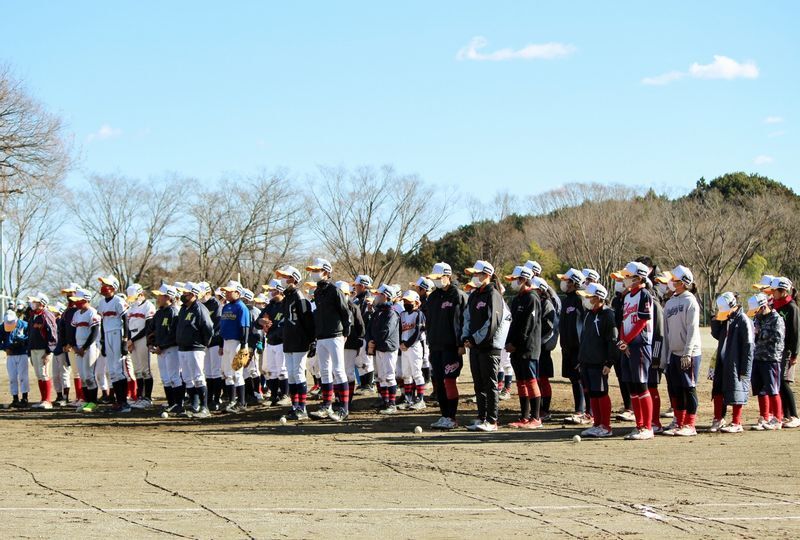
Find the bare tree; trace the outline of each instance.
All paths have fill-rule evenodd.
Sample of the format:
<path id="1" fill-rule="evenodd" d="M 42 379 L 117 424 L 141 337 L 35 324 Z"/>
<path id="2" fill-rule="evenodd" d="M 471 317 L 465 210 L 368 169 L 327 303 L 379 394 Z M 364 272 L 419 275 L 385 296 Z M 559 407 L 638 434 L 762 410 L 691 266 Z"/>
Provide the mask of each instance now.
<path id="1" fill-rule="evenodd" d="M 180 226 L 180 205 L 185 204 L 189 189 L 189 181 L 171 174 L 160 181 L 146 182 L 114 175 L 103 176 L 96 175 L 90 178 L 90 188 L 78 192 L 71 204 L 73 213 L 77 216 L 79 226 L 86 238 L 88 245 L 104 270 L 115 275 L 122 285 L 140 280 L 161 258 L 169 253 L 169 240 L 172 231 Z"/>
<path id="2" fill-rule="evenodd" d="M 437 201 L 433 190 L 414 175 L 398 175 L 390 165 L 377 170 L 366 166 L 351 172 L 341 168 L 322 168 L 312 193 L 316 213 L 310 225 L 327 250 L 344 270 L 352 276 L 366 272 L 378 282 L 393 280 L 402 264 L 402 255 L 415 249 L 424 237 L 436 230 L 446 217 L 446 205 Z"/>

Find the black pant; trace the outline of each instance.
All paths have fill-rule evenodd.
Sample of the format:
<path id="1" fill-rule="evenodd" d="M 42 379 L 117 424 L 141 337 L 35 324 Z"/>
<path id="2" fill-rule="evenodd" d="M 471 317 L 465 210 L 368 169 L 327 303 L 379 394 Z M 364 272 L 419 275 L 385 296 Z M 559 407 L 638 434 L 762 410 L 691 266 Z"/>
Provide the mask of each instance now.
<path id="1" fill-rule="evenodd" d="M 473 348 L 469 352 L 471 370 L 478 409 L 478 418 L 493 423 L 497 422 L 499 412 L 498 407 L 499 399 L 498 380 L 497 376 L 500 364 L 500 350 L 479 351 Z"/>
<path id="2" fill-rule="evenodd" d="M 448 418 L 454 418 L 456 414 L 458 405 L 458 399 L 451 399 L 447 394 L 445 383 L 446 378 L 456 379 L 459 375 L 461 370 L 463 360 L 458 353 L 457 347 L 453 347 L 445 350 L 430 350 L 429 355 L 429 361 L 431 365 L 432 377 L 432 381 L 441 413 L 441 416 Z"/>

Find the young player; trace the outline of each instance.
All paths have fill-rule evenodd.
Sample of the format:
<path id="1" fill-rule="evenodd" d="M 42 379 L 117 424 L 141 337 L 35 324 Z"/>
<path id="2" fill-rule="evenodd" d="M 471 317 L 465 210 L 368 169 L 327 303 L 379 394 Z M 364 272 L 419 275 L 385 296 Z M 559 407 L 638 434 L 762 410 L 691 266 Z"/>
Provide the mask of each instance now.
<path id="1" fill-rule="evenodd" d="M 541 394 L 538 383 L 538 368 L 542 336 L 542 314 L 541 301 L 532 284 L 533 274 L 529 268 L 522 266 L 516 266 L 511 274 L 505 278 L 516 293 L 510 308 L 512 320 L 506 338 L 505 349 L 509 354 L 516 379 L 520 408 L 520 419 L 508 425 L 509 427 L 525 429 L 535 429 L 543 426 L 540 418 L 541 402 Z"/>
<path id="2" fill-rule="evenodd" d="M 270 300 L 261 313 L 258 322 L 266 334 L 266 345 L 262 370 L 265 374 L 267 387 L 270 395 L 270 406 L 291 406 L 291 400 L 286 360 L 284 352 L 282 322 L 284 307 L 284 294 L 285 288 L 280 279 L 273 279 L 265 286 L 270 296 Z"/>
<path id="3" fill-rule="evenodd" d="M 345 369 L 348 381 L 349 391 L 349 399 L 351 404 L 354 395 L 358 357 L 364 346 L 364 341 L 365 329 L 360 308 L 349 299 L 351 292 L 350 284 L 344 281 L 337 281 L 335 284 L 348 299 L 348 307 L 352 321 L 350 332 L 345 342 Z"/>
<path id="4" fill-rule="evenodd" d="M 583 303 L 577 292 L 583 285 L 585 279 L 580 271 L 571 267 L 565 274 L 557 274 L 560 281 L 560 289 L 565 295 L 561 305 L 561 311 L 559 319 L 559 330 L 562 354 L 562 376 L 568 379 L 571 384 L 574 403 L 574 413 L 565 420 L 570 423 L 582 425 L 590 423 L 591 419 L 586 413 L 586 406 L 583 387 L 578 369 L 578 361 L 580 346 L 580 325 L 584 315 Z"/>
<path id="5" fill-rule="evenodd" d="M 500 361 L 500 350 L 504 347 L 508 329 L 505 321 L 509 314 L 504 301 L 496 284 L 491 281 L 494 276 L 494 267 L 489 263 L 479 259 L 473 267 L 465 269 L 473 284 L 476 288 L 469 297 L 465 312 L 461 340 L 464 347 L 469 350 L 470 366 L 478 409 L 478 418 L 467 429 L 474 431 L 492 432 L 497 430 L 499 412 L 497 378 Z"/>
<path id="6" fill-rule="evenodd" d="M 146 338 L 155 312 L 155 306 L 145 297 L 143 287 L 138 284 L 133 284 L 127 288 L 126 292 L 129 308 L 126 314 L 128 335 L 127 347 L 132 359 L 136 382 L 136 400 L 131 404 L 131 408 L 146 409 L 152 406 L 152 394 L 153 382 L 151 368 L 150 352 L 148 347 Z"/>
<path id="7" fill-rule="evenodd" d="M 800 427 L 800 420 L 798 416 L 795 398 L 791 385 L 794 381 L 797 358 L 800 347 L 800 312 L 796 300 L 796 292 L 790 280 L 784 277 L 775 277 L 766 292 L 772 295 L 774 308 L 784 320 L 786 333 L 784 350 L 781 365 L 781 382 L 780 393 L 784 417 L 783 428 L 795 428 Z"/>
<path id="8" fill-rule="evenodd" d="M 222 289 L 226 296 L 226 302 L 222 309 L 220 320 L 220 333 L 223 343 L 219 348 L 219 353 L 222 358 L 222 371 L 225 378 L 227 401 L 226 412 L 238 412 L 246 408 L 246 399 L 243 372 L 242 366 L 235 371 L 232 366 L 232 361 L 240 349 L 248 348 L 249 331 L 251 323 L 249 310 L 241 298 L 244 288 L 239 282 L 232 280 Z"/>
<path id="9" fill-rule="evenodd" d="M 37 377 L 42 401 L 32 405 L 33 408 L 52 409 L 52 398 L 53 385 L 51 377 L 53 354 L 57 344 L 57 326 L 55 315 L 46 308 L 49 300 L 45 294 L 40 292 L 36 296 L 28 297 L 31 311 L 29 327 L 28 352 Z"/>
<path id="10" fill-rule="evenodd" d="M 202 291 L 200 285 L 187 281 L 180 291 L 182 304 L 176 321 L 175 337 L 178 348 L 178 356 L 181 368 L 181 376 L 190 400 L 190 408 L 185 411 L 186 416 L 197 418 L 208 418 L 210 414 L 207 405 L 207 389 L 203 372 L 205 352 L 213 336 L 213 325 L 207 309 L 198 299 Z"/>
<path id="11" fill-rule="evenodd" d="M 289 266 L 275 271 L 284 289 L 283 309 L 281 319 L 283 348 L 287 369 L 289 385 L 289 391 L 292 401 L 292 410 L 286 417 L 290 420 L 307 420 L 306 402 L 308 389 L 306 377 L 306 363 L 311 344 L 315 336 L 314 321 L 311 305 L 300 290 L 301 276 L 299 270 L 293 267 Z"/>
<path id="12" fill-rule="evenodd" d="M 614 371 L 618 382 L 620 393 L 623 403 L 623 407 L 616 416 L 617 421 L 635 422 L 635 416 L 632 409 L 630 388 L 628 384 L 622 380 L 622 369 L 621 365 L 622 357 L 622 352 L 617 350 L 614 363 Z M 614 312 L 617 329 L 621 328 L 623 317 L 623 309 L 624 299 L 627 292 L 624 284 L 622 275 L 618 272 L 612 272 L 611 277 L 614 281 L 614 296 L 611 301 L 611 307 Z"/>
<path id="13" fill-rule="evenodd" d="M 559 305 L 553 296 L 553 290 L 543 278 L 534 276 L 531 281 L 532 286 L 540 298 L 541 312 L 541 345 L 538 366 L 538 383 L 541 394 L 541 401 L 540 418 L 543 422 L 550 419 L 550 405 L 552 397 L 552 391 L 550 383 L 550 379 L 554 377 L 554 368 L 551 354 L 558 342 L 559 336 Z"/>
<path id="14" fill-rule="evenodd" d="M 755 337 L 754 359 L 751 380 L 752 393 L 758 396 L 759 410 L 759 420 L 751 429 L 759 431 L 781 429 L 783 417 L 780 399 L 780 365 L 782 360 L 785 343 L 785 324 L 783 318 L 770 306 L 768 297 L 764 293 L 759 293 L 750 297 L 748 301 L 748 316 L 753 318 Z"/>
<path id="15" fill-rule="evenodd" d="M 359 308 L 364 328 L 366 332 L 372 312 L 372 296 L 369 289 L 372 285 L 372 279 L 367 275 L 357 275 L 354 281 L 353 289 L 355 296 L 353 303 Z M 356 361 L 360 383 L 358 389 L 358 393 L 367 393 L 371 394 L 375 392 L 374 383 L 375 383 L 374 362 L 374 356 L 366 354 L 366 339 L 358 354 Z"/>
<path id="16" fill-rule="evenodd" d="M 178 413 L 183 411 L 183 390 L 178 353 L 176 334 L 179 311 L 177 304 L 178 292 L 176 288 L 170 285 L 162 284 L 158 290 L 151 291 L 156 298 L 157 310 L 153 317 L 153 335 L 151 352 L 157 355 L 158 366 L 167 401 L 163 412 L 172 413 Z"/>
<path id="17" fill-rule="evenodd" d="M 55 304 L 47 307 L 56 316 L 57 334 L 58 337 L 56 346 L 53 352 L 53 361 L 52 376 L 53 384 L 56 395 L 53 405 L 60 407 L 66 407 L 69 401 L 69 395 L 71 387 L 71 365 L 68 350 L 68 333 L 63 320 L 63 314 L 67 307 L 59 301 Z"/>
<path id="18" fill-rule="evenodd" d="M 330 280 L 332 269 L 331 265 L 327 260 L 319 258 L 306 268 L 316 286 L 314 297 L 314 324 L 316 335 L 316 353 L 320 367 L 322 402 L 321 407 L 310 414 L 315 418 L 321 419 L 328 418 L 338 422 L 346 419 L 349 414 L 349 386 L 344 364 L 344 346 L 351 327 L 350 313 L 345 296 Z M 339 410 L 333 410 L 332 404 L 334 394 L 339 403 Z"/>
<path id="19" fill-rule="evenodd" d="M 741 422 L 743 404 L 747 403 L 749 392 L 754 350 L 754 331 L 752 323 L 741 308 L 735 294 L 726 291 L 716 299 L 718 312 L 711 327 L 712 336 L 718 340 L 717 358 L 713 375 L 712 395 L 714 404 L 714 419 L 711 431 L 721 431 L 727 433 L 743 433 Z M 726 426 L 723 409 L 730 404 L 733 409 L 731 424 Z"/>
<path id="20" fill-rule="evenodd" d="M 405 401 L 398 408 L 405 410 L 422 410 L 426 408 L 424 397 L 425 383 L 422 373 L 423 354 L 422 335 L 425 322 L 425 317 L 420 308 L 421 302 L 418 293 L 412 290 L 408 290 L 402 296 L 404 311 L 400 315 L 401 334 L 400 341 L 401 359 Z"/>
<path id="21" fill-rule="evenodd" d="M 222 344 L 219 329 L 221 310 L 221 301 L 224 301 L 224 293 L 218 288 L 215 292 L 208 282 L 199 282 L 202 289 L 200 300 L 209 312 L 214 331 L 211 341 L 206 351 L 204 362 L 204 368 L 208 397 L 208 407 L 210 411 L 219 411 L 221 406 L 220 402 L 223 387 L 222 368 L 222 359 L 219 353 L 219 349 Z"/>
<path id="22" fill-rule="evenodd" d="M 375 365 L 382 405 L 379 413 L 383 415 L 392 415 L 397 413 L 396 400 L 397 383 L 395 372 L 400 335 L 400 319 L 393 307 L 392 299 L 396 296 L 396 292 L 390 285 L 382 284 L 376 292 L 373 303 L 374 309 L 366 335 L 368 347 L 368 354 L 375 355 Z"/>
<path id="23" fill-rule="evenodd" d="M 13 310 L 9 309 L 4 315 L 2 329 L 0 329 L 0 349 L 6 354 L 6 365 L 9 378 L 9 383 L 12 400 L 10 407 L 17 408 L 24 408 L 28 406 L 28 394 L 29 390 L 27 345 L 28 337 L 28 324 L 19 318 Z"/>
<path id="24" fill-rule="evenodd" d="M 128 386 L 128 381 L 133 380 L 134 375 L 128 371 L 128 362 L 124 355 L 122 339 L 124 330 L 124 320 L 128 307 L 127 303 L 115 293 L 119 288 L 118 280 L 114 276 L 99 277 L 101 298 L 97 308 L 101 318 L 102 332 L 105 354 L 106 366 L 114 393 L 116 403 L 113 410 L 118 413 L 128 413 L 131 409 L 127 400 Z"/>
<path id="25" fill-rule="evenodd" d="M 243 300 L 249 311 L 251 324 L 249 329 L 248 342 L 248 347 L 251 352 L 249 363 L 244 367 L 243 372 L 246 400 L 248 404 L 257 404 L 264 399 L 261 392 L 260 379 L 260 364 L 259 359 L 264 349 L 264 332 L 260 325 L 254 323 L 259 319 L 261 310 L 255 306 L 255 296 L 252 290 L 244 289 Z"/>
<path id="26" fill-rule="evenodd" d="M 423 315 L 427 316 L 427 302 L 429 294 L 435 290 L 433 281 L 424 276 L 420 276 L 412 288 L 416 291 L 420 298 L 420 310 Z M 427 341 L 426 329 L 424 325 L 421 330 L 421 336 L 420 341 L 423 349 L 422 356 L 422 372 L 426 387 L 431 384 L 431 372 L 429 352 Z"/>
<path id="27" fill-rule="evenodd" d="M 76 345 L 75 340 L 75 327 L 71 326 L 72 318 L 77 310 L 73 301 L 69 298 L 74 295 L 79 287 L 74 281 L 67 287 L 61 289 L 61 293 L 65 298 L 67 302 L 67 306 L 61 316 L 59 332 L 64 332 L 63 340 L 64 346 L 64 352 L 67 354 L 73 353 Z M 75 372 L 72 376 L 72 380 L 75 391 L 75 401 L 68 402 L 68 405 L 76 408 L 84 403 L 84 398 L 82 388 L 82 382 L 77 365 L 74 365 Z M 75 360 L 72 357 L 70 364 Z"/>
<path id="28" fill-rule="evenodd" d="M 626 440 L 643 440 L 652 439 L 654 435 L 652 428 L 653 402 L 648 387 L 652 357 L 653 321 L 653 298 L 645 286 L 650 270 L 645 264 L 633 261 L 627 264 L 621 272 L 627 292 L 623 301 L 623 316 L 618 347 L 622 354 L 621 364 L 622 370 L 622 380 L 629 384 L 633 411 L 636 421 L 636 429 L 626 436 Z"/>
<path id="29" fill-rule="evenodd" d="M 608 376 L 614 364 L 618 338 L 615 316 L 613 310 L 604 304 L 608 296 L 607 290 L 602 285 L 592 282 L 583 290 L 577 291 L 582 298 L 585 314 L 581 335 L 581 345 L 579 353 L 579 369 L 584 386 L 588 391 L 593 413 L 593 426 L 583 431 L 582 436 L 603 438 L 612 436 L 610 421 L 611 413 L 611 402 L 608 393 Z"/>
<path id="30" fill-rule="evenodd" d="M 674 413 L 672 425 L 662 432 L 666 435 L 695 436 L 697 431 L 695 426 L 698 404 L 698 398 L 696 388 L 701 364 L 700 309 L 696 296 L 696 287 L 692 272 L 680 264 L 671 271 L 667 285 L 671 294 L 664 307 L 664 339 L 662 353 L 667 372 L 668 388 Z"/>
<path id="31" fill-rule="evenodd" d="M 79 412 L 92 413 L 97 407 L 99 378 L 97 372 L 97 360 L 99 356 L 99 348 L 98 344 L 100 331 L 101 317 L 97 311 L 90 304 L 92 292 L 78 287 L 70 298 L 74 303 L 77 310 L 73 315 L 71 324 L 75 330 L 75 341 L 74 350 L 78 373 L 82 381 L 84 403 L 76 407 Z"/>

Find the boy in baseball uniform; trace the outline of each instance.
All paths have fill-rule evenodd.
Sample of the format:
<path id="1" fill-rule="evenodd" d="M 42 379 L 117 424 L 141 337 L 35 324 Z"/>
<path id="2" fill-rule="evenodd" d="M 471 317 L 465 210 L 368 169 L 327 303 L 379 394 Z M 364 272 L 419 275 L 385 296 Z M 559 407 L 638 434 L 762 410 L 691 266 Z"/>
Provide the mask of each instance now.
<path id="1" fill-rule="evenodd" d="M 131 407 L 141 409 L 149 408 L 152 404 L 152 394 L 153 382 L 150 363 L 150 353 L 147 343 L 146 337 L 155 312 L 155 306 L 145 297 L 143 287 L 138 284 L 133 284 L 126 289 L 127 301 L 130 305 L 126 314 L 128 335 L 127 347 L 132 359 L 136 382 L 136 401 L 132 402 Z"/>
<path id="2" fill-rule="evenodd" d="M 246 408 L 246 398 L 243 371 L 243 366 L 235 371 L 232 366 L 232 361 L 240 349 L 247 349 L 251 323 L 250 311 L 241 298 L 245 289 L 239 282 L 232 280 L 222 289 L 226 296 L 226 303 L 223 307 L 220 318 L 220 333 L 223 343 L 218 350 L 222 358 L 222 369 L 225 380 L 228 403 L 225 410 L 229 412 L 238 412 Z"/>
<path id="3" fill-rule="evenodd" d="M 131 409 L 127 401 L 128 387 L 128 381 L 133 379 L 133 375 L 128 371 L 129 365 L 123 350 L 124 321 L 128 306 L 124 299 L 116 294 L 119 287 L 119 281 L 111 275 L 99 278 L 101 298 L 97 308 L 101 316 L 106 365 L 116 401 L 113 411 L 119 413 L 128 413 Z"/>
<path id="4" fill-rule="evenodd" d="M 284 295 L 285 287 L 281 279 L 272 279 L 268 285 L 264 286 L 270 296 L 270 300 L 261 313 L 257 322 L 266 334 L 266 344 L 263 359 L 262 370 L 266 378 L 266 385 L 270 395 L 270 406 L 290 405 L 291 401 L 288 374 L 284 352 L 282 322 L 284 307 Z"/>
<path id="5" fill-rule="evenodd" d="M 393 306 L 392 299 L 398 294 L 390 285 L 382 284 L 378 289 L 373 301 L 374 311 L 367 329 L 366 336 L 368 347 L 368 354 L 375 355 L 375 364 L 379 390 L 382 402 L 382 407 L 378 412 L 383 415 L 393 415 L 397 413 L 396 402 L 397 382 L 395 372 L 399 347 L 400 333 L 400 324 L 399 315 Z"/>
<path id="6" fill-rule="evenodd" d="M 56 319 L 58 337 L 56 346 L 53 352 L 53 360 L 52 379 L 56 395 L 53 405 L 58 407 L 67 406 L 69 399 L 69 395 L 71 384 L 71 367 L 67 344 L 68 336 L 62 317 L 66 307 L 63 303 L 58 302 L 54 304 L 50 305 L 46 308 L 55 315 Z"/>
<path id="7" fill-rule="evenodd" d="M 209 407 L 209 411 L 219 411 L 223 386 L 222 369 L 222 359 L 218 351 L 222 343 L 219 333 L 219 328 L 222 305 L 224 301 L 224 295 L 220 289 L 214 291 L 208 282 L 199 282 L 202 291 L 200 300 L 209 312 L 214 330 L 212 339 L 206 352 L 204 370 L 207 387 Z"/>
<path id="8" fill-rule="evenodd" d="M 261 393 L 260 374 L 260 364 L 259 359 L 264 347 L 264 335 L 263 330 L 258 324 L 254 324 L 259 318 L 261 311 L 255 304 L 255 295 L 253 291 L 245 288 L 242 299 L 249 310 L 251 323 L 248 336 L 248 347 L 251 352 L 250 356 L 250 360 L 243 370 L 245 392 L 247 404 L 256 404 L 264 399 Z"/>
<path id="9" fill-rule="evenodd" d="M 53 352 L 57 345 L 57 325 L 55 316 L 47 307 L 49 300 L 45 294 L 40 292 L 35 296 L 29 298 L 31 313 L 28 350 L 37 378 L 42 400 L 31 407 L 51 410 L 53 395 L 53 384 L 51 379 L 53 356 Z"/>
<path id="10" fill-rule="evenodd" d="M 75 329 L 71 324 L 74 313 L 78 310 L 70 299 L 75 293 L 79 287 L 76 283 L 72 282 L 68 287 L 61 289 L 61 293 L 65 298 L 67 303 L 66 308 L 63 312 L 59 321 L 60 326 L 59 331 L 64 333 L 63 338 L 63 347 L 66 354 L 72 353 L 75 346 Z M 76 407 L 83 404 L 84 398 L 82 388 L 82 382 L 77 369 L 78 365 L 71 366 L 73 358 L 69 358 L 70 362 L 70 372 L 74 367 L 74 374 L 72 374 L 72 381 L 75 391 L 75 401 L 67 403 L 69 406 Z"/>
<path id="11" fill-rule="evenodd" d="M 400 315 L 401 332 L 400 349 L 402 351 L 401 362 L 405 401 L 399 408 L 406 410 L 424 410 L 426 406 L 424 398 L 425 384 L 422 372 L 423 356 L 422 336 L 425 323 L 425 316 L 420 309 L 421 301 L 417 291 L 409 290 L 402 295 L 403 311 Z"/>
<path id="12" fill-rule="evenodd" d="M 0 332 L 0 350 L 4 350 L 6 357 L 6 363 L 12 400 L 10 407 L 23 408 L 28 406 L 28 400 L 29 384 L 28 380 L 27 331 L 28 327 L 27 323 L 19 318 L 13 310 L 8 310 L 5 314 Z"/>
<path id="13" fill-rule="evenodd" d="M 203 370 L 205 353 L 213 335 L 213 326 L 208 311 L 202 303 L 198 300 L 202 290 L 198 284 L 188 281 L 180 291 L 182 304 L 177 319 L 175 337 L 178 348 L 178 357 L 181 368 L 181 377 L 189 397 L 189 407 L 185 412 L 186 416 L 198 418 L 208 418 L 210 414 L 207 405 L 207 389 Z"/>
<path id="14" fill-rule="evenodd" d="M 157 355 L 158 366 L 167 401 L 163 411 L 175 413 L 182 411 L 182 384 L 176 334 L 179 311 L 177 304 L 178 292 L 176 288 L 170 285 L 162 284 L 158 290 L 151 291 L 156 299 L 157 310 L 153 317 L 152 329 L 153 333 L 151 352 Z"/>
<path id="15" fill-rule="evenodd" d="M 371 277 L 367 275 L 357 275 L 354 281 L 353 288 L 354 297 L 351 302 L 358 307 L 360 312 L 365 330 L 368 326 L 372 312 L 372 302 L 373 298 L 370 289 L 373 283 Z M 373 356 L 367 354 L 366 340 L 358 354 L 356 360 L 356 364 L 360 383 L 357 390 L 359 394 L 364 393 L 374 393 L 375 374 L 374 371 L 374 360 Z"/>
<path id="16" fill-rule="evenodd" d="M 349 399 L 351 404 L 354 395 L 358 358 L 364 346 L 364 337 L 365 329 L 359 306 L 355 305 L 350 299 L 351 289 L 350 284 L 344 281 L 337 281 L 335 284 L 345 295 L 348 299 L 348 305 L 352 322 L 350 333 L 345 342 L 345 369 L 348 381 L 349 393 Z"/>
<path id="17" fill-rule="evenodd" d="M 100 331 L 101 318 L 97 310 L 90 305 L 92 294 L 89 290 L 78 288 L 69 299 L 74 303 L 76 310 L 72 318 L 71 324 L 75 331 L 75 343 L 73 348 L 78 373 L 81 379 L 84 391 L 83 404 L 76 407 L 79 412 L 91 413 L 97 408 L 98 400 L 98 387 L 97 360 L 100 352 L 98 344 Z"/>

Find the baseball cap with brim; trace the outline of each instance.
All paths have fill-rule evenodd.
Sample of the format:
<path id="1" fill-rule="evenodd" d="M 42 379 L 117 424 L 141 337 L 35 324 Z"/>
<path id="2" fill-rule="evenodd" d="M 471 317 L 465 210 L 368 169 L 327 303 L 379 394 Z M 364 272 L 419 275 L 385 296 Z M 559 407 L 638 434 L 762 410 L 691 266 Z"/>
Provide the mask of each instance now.
<path id="1" fill-rule="evenodd" d="M 717 298 L 716 301 L 718 312 L 715 318 L 720 321 L 724 321 L 733 309 L 737 307 L 738 303 L 735 296 L 732 292 L 725 292 Z"/>
<path id="2" fill-rule="evenodd" d="M 605 287 L 598 283 L 590 283 L 584 290 L 580 290 L 577 292 L 580 296 L 587 297 L 596 297 L 602 300 L 606 300 L 608 293 Z"/>
<path id="3" fill-rule="evenodd" d="M 785 277 L 776 277 L 772 279 L 769 287 L 763 291 L 766 292 L 770 292 L 779 289 L 788 291 L 792 289 L 792 281 Z"/>
<path id="4" fill-rule="evenodd" d="M 563 274 L 557 274 L 557 277 L 562 281 L 571 281 L 578 285 L 582 285 L 585 280 L 582 272 L 575 268 L 571 268 Z"/>
<path id="5" fill-rule="evenodd" d="M 327 260 L 322 258 L 316 258 L 313 263 L 305 267 L 306 271 L 324 271 L 330 273 L 332 272 L 332 267 L 331 263 Z"/>
<path id="6" fill-rule="evenodd" d="M 316 282 L 308 281 L 306 282 L 304 282 L 303 285 L 306 289 L 311 290 L 312 290 L 316 289 L 318 285 Z"/>
<path id="7" fill-rule="evenodd" d="M 335 287 L 340 290 L 345 294 L 349 295 L 351 293 L 351 289 L 350 285 L 347 281 L 341 280 L 334 282 Z"/>
<path id="8" fill-rule="evenodd" d="M 130 302 L 136 299 L 139 295 L 144 293 L 142 286 L 138 284 L 133 284 L 126 289 L 126 299 Z"/>
<path id="9" fill-rule="evenodd" d="M 39 291 L 36 295 L 27 297 L 29 302 L 36 302 L 41 304 L 45 306 L 49 303 L 49 299 L 47 295 Z"/>
<path id="10" fill-rule="evenodd" d="M 418 293 L 415 291 L 411 290 L 407 290 L 402 296 L 402 300 L 412 302 L 420 302 L 420 298 Z"/>
<path id="11" fill-rule="evenodd" d="M 68 299 L 73 302 L 84 301 L 91 301 L 92 293 L 85 289 L 77 288 L 73 295 L 69 296 Z"/>
<path id="12" fill-rule="evenodd" d="M 647 266 L 642 263 L 635 261 L 631 261 L 619 272 L 625 277 L 633 277 L 637 276 L 641 278 L 647 278 L 649 274 L 649 270 Z"/>
<path id="13" fill-rule="evenodd" d="M 624 277 L 621 272 L 617 271 L 618 272 L 612 272 L 610 275 L 611 279 L 615 281 L 623 281 Z"/>
<path id="14" fill-rule="evenodd" d="M 536 261 L 529 260 L 525 262 L 524 266 L 530 269 L 534 275 L 535 276 L 539 276 L 542 272 L 542 266 Z"/>
<path id="15" fill-rule="evenodd" d="M 765 289 L 769 289 L 769 287 L 772 283 L 772 280 L 775 279 L 775 276 L 768 274 L 764 274 L 758 282 L 759 283 L 753 283 L 753 288 L 757 290 L 762 291 Z"/>
<path id="16" fill-rule="evenodd" d="M 74 293 L 79 287 L 78 283 L 73 282 L 68 286 L 66 287 L 61 289 L 60 292 L 61 294 Z"/>
<path id="17" fill-rule="evenodd" d="M 467 281 L 463 286 L 463 290 L 466 292 L 468 292 L 476 288 L 476 287 L 471 281 Z"/>
<path id="18" fill-rule="evenodd" d="M 253 301 L 255 297 L 255 296 L 254 292 L 248 289 L 244 289 L 242 295 L 245 300 L 249 301 Z"/>
<path id="19" fill-rule="evenodd" d="M 113 276 L 109 275 L 110 276 L 101 277 L 97 279 L 104 285 L 110 286 L 115 289 L 119 289 L 119 283 L 117 279 Z"/>
<path id="20" fill-rule="evenodd" d="M 65 311 L 66 307 L 63 303 L 59 302 L 56 303 L 56 304 L 48 306 L 47 309 L 52 312 L 58 314 L 62 313 Z"/>
<path id="21" fill-rule="evenodd" d="M 381 294 L 391 300 L 395 298 L 397 294 L 396 289 L 390 285 L 383 283 L 378 288 L 376 291 L 376 294 Z"/>
<path id="22" fill-rule="evenodd" d="M 687 286 L 694 284 L 694 278 L 693 274 L 690 269 L 682 265 L 678 265 L 671 271 L 672 280 L 682 281 Z"/>
<path id="23" fill-rule="evenodd" d="M 581 272 L 585 279 L 590 279 L 594 281 L 599 281 L 600 277 L 599 273 L 595 270 L 590 268 L 585 268 L 581 270 Z"/>
<path id="24" fill-rule="evenodd" d="M 748 298 L 748 316 L 753 317 L 758 310 L 768 305 L 769 301 L 768 296 L 762 293 L 758 293 Z"/>
<path id="25" fill-rule="evenodd" d="M 162 284 L 158 290 L 151 290 L 151 293 L 156 296 L 168 296 L 175 299 L 178 295 L 178 290 L 174 286 L 167 284 Z"/>
<path id="26" fill-rule="evenodd" d="M 263 293 L 259 293 L 261 294 L 256 295 L 253 300 L 255 304 L 266 304 L 268 303 L 268 299 Z"/>
<path id="27" fill-rule="evenodd" d="M 366 275 L 357 275 L 354 280 L 354 284 L 359 285 L 361 285 L 365 287 L 371 287 L 373 282 L 370 276 Z"/>
<path id="28" fill-rule="evenodd" d="M 240 282 L 234 280 L 230 280 L 224 287 L 221 287 L 221 290 L 225 292 L 238 292 L 243 295 L 245 289 Z"/>
<path id="29" fill-rule="evenodd" d="M 654 280 L 658 283 L 665 284 L 673 280 L 674 277 L 672 273 L 668 271 L 664 271 L 656 275 Z"/>
<path id="30" fill-rule="evenodd" d="M 10 309 L 5 312 L 5 314 L 3 320 L 4 325 L 5 324 L 15 324 L 18 320 L 18 318 L 14 310 Z"/>
<path id="31" fill-rule="evenodd" d="M 409 284 L 409 285 L 418 287 L 426 291 L 426 292 L 432 290 L 434 287 L 434 283 L 430 279 L 426 278 L 428 277 L 420 276 L 417 281 Z"/>
<path id="32" fill-rule="evenodd" d="M 280 277 L 287 278 L 293 278 L 296 283 L 300 283 L 302 279 L 300 272 L 298 269 L 292 266 L 286 266 L 286 267 L 276 270 L 276 275 Z"/>
<path id="33" fill-rule="evenodd" d="M 185 293 L 189 293 L 194 295 L 199 296 L 202 290 L 199 284 L 194 282 L 186 281 L 182 287 L 177 288 L 178 291 Z"/>
<path id="34" fill-rule="evenodd" d="M 452 270 L 450 265 L 444 262 L 439 262 L 434 265 L 431 273 L 426 276 L 427 278 L 432 279 L 438 279 L 444 276 L 448 276 L 452 275 Z"/>
<path id="35" fill-rule="evenodd" d="M 548 290 L 549 286 L 546 280 L 538 276 L 534 276 L 531 280 L 531 286 L 535 289 L 544 290 Z"/>
<path id="36" fill-rule="evenodd" d="M 504 279 L 509 282 L 517 280 L 519 278 L 530 280 L 534 277 L 531 269 L 525 266 L 515 266 L 512 272 L 512 274 L 504 276 Z"/>
<path id="37" fill-rule="evenodd" d="M 263 285 L 264 290 L 284 292 L 285 288 L 281 283 L 281 281 L 277 279 L 272 279 L 267 285 Z"/>
<path id="38" fill-rule="evenodd" d="M 479 260 L 471 267 L 465 269 L 465 273 L 470 275 L 478 273 L 485 273 L 490 276 L 494 275 L 494 268 L 490 263 L 486 261 Z"/>

